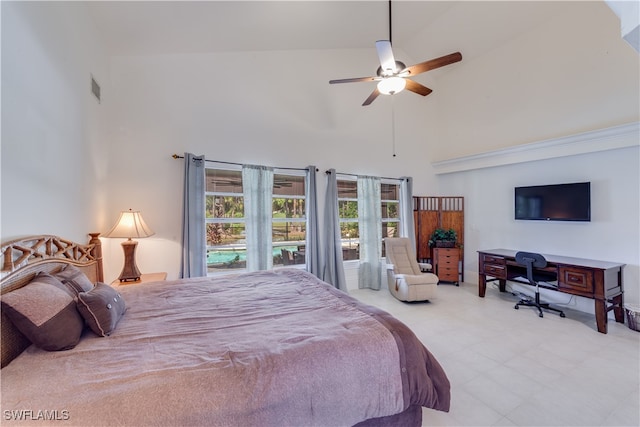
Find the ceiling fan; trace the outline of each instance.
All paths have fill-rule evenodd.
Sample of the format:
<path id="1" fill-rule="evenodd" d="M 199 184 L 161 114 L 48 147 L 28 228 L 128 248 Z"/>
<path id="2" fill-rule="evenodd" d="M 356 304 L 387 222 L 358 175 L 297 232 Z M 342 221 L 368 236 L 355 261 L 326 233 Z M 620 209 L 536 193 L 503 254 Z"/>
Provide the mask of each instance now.
<path id="1" fill-rule="evenodd" d="M 404 63 L 395 60 L 392 49 L 391 36 L 391 0 L 389 2 L 389 40 L 382 40 L 376 41 L 376 48 L 380 63 L 375 76 L 367 77 L 353 78 L 330 80 L 330 84 L 374 81 L 378 82 L 377 86 L 362 105 L 366 106 L 372 103 L 380 94 L 391 95 L 396 94 L 405 89 L 423 96 L 429 95 L 432 91 L 431 89 L 410 79 L 409 77 L 461 61 L 462 57 L 461 53 L 457 52 L 410 66 L 406 67 Z"/>

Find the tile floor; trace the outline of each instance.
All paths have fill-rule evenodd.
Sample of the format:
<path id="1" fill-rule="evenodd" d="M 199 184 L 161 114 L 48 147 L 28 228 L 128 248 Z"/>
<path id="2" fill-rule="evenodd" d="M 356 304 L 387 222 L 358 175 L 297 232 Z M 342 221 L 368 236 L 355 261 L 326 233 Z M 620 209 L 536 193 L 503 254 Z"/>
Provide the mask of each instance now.
<path id="1" fill-rule="evenodd" d="M 442 364 L 451 382 L 452 403 L 449 414 L 423 408 L 423 425 L 470 426 L 640 426 L 640 333 L 610 319 L 608 335 L 597 333 L 594 316 L 573 310 L 565 310 L 566 319 L 550 313 L 540 319 L 533 308 L 512 309 L 518 298 L 509 293 L 501 294 L 496 288 L 488 287 L 485 298 L 478 298 L 476 284 L 464 283 L 459 287 L 446 284 L 439 285 L 437 298 L 428 303 L 404 303 L 395 299 L 388 291 L 352 290 L 350 294 L 366 303 L 377 306 L 389 312 L 407 324 Z"/>

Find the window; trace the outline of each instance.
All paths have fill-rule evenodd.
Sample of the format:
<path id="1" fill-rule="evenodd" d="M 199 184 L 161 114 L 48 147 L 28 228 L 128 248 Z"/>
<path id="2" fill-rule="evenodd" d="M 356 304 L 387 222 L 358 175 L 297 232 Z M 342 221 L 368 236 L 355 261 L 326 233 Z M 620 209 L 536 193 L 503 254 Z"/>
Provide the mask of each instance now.
<path id="1" fill-rule="evenodd" d="M 244 203 L 242 180 L 242 172 L 239 168 L 233 169 L 207 169 L 205 173 L 206 178 L 205 195 L 206 205 L 205 209 L 207 260 L 207 269 L 209 273 L 221 271 L 242 270 L 246 268 L 246 253 Z M 305 264 L 306 220 L 306 206 L 305 183 L 306 175 L 304 171 L 286 172 L 288 173 L 274 173 L 272 234 L 273 246 L 272 254 L 274 266 Z"/>
<path id="2" fill-rule="evenodd" d="M 400 186 L 397 184 L 381 182 L 381 187 L 382 231 L 383 238 L 388 237 L 399 237 L 399 200 Z"/>
<path id="3" fill-rule="evenodd" d="M 338 194 L 338 205 L 343 255 L 343 260 L 352 260 L 359 259 L 359 245 L 358 212 L 357 182 L 355 179 L 345 180 L 337 180 Z M 381 183 L 381 216 L 382 220 L 381 224 L 383 237 L 399 237 L 399 184 L 389 181 L 383 180 Z M 382 246 L 383 253 L 380 255 L 384 257 L 384 246 Z"/>
<path id="4" fill-rule="evenodd" d="M 244 199 L 242 189 L 242 172 L 238 170 L 207 169 L 205 173 L 206 184 L 205 189 L 205 210 L 207 261 L 207 271 L 212 272 L 220 270 L 241 269 L 245 268 L 246 256 L 244 206 Z"/>
<path id="5" fill-rule="evenodd" d="M 273 266 L 280 265 L 305 264 L 306 225 L 305 175 L 289 175 L 274 173 L 272 238 L 274 251 Z"/>
<path id="6" fill-rule="evenodd" d="M 354 180 L 337 180 L 338 196 L 338 206 L 340 222 L 340 229 L 342 244 L 343 260 L 353 260 L 359 258 L 359 236 L 358 215 L 357 192 L 357 182 Z"/>

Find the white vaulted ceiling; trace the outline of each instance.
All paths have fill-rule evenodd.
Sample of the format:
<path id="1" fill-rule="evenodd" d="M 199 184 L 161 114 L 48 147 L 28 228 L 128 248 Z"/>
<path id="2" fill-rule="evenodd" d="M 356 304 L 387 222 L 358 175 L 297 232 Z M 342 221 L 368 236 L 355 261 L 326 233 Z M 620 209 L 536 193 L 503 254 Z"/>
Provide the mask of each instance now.
<path id="1" fill-rule="evenodd" d="M 388 1 L 141 1 L 133 2 L 108 1 L 104 2 L 86 2 L 111 55 L 136 55 L 238 51 L 338 49 L 374 49 L 375 40 L 388 39 Z M 403 51 L 412 58 L 419 61 L 460 50 L 467 59 L 484 53 L 531 29 L 557 14 L 567 10 L 571 2 L 533 1 L 393 1 L 392 6 L 392 21 L 394 49 Z"/>

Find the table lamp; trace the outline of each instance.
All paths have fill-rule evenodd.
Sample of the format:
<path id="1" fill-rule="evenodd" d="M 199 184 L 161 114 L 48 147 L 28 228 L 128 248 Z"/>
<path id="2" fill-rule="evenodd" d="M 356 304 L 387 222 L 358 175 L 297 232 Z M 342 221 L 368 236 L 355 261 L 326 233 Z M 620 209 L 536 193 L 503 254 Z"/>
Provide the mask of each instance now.
<path id="1" fill-rule="evenodd" d="M 121 243 L 124 251 L 124 265 L 119 278 L 120 282 L 131 281 L 138 281 L 141 274 L 135 262 L 135 250 L 138 242 L 131 238 L 145 238 L 155 234 L 144 221 L 140 212 L 129 209 L 129 211 L 122 211 L 115 225 L 102 237 L 115 238 L 126 238 L 127 240 Z"/>

